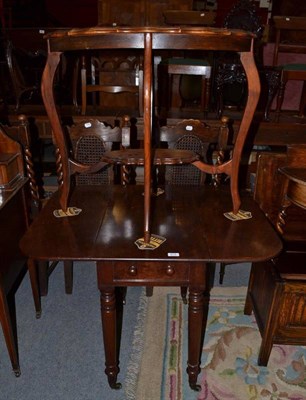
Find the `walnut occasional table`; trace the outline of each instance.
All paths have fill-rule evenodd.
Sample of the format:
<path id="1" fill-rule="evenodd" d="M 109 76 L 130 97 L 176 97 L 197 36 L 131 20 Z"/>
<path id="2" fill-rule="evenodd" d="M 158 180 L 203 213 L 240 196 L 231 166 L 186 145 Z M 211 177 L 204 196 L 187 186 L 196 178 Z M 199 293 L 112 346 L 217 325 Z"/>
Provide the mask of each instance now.
<path id="1" fill-rule="evenodd" d="M 231 177 L 232 208 L 235 213 L 239 212 L 240 200 L 238 188 L 238 177 L 240 160 L 245 140 L 258 102 L 260 91 L 260 82 L 253 55 L 253 47 L 254 35 L 245 31 L 198 27 L 179 27 L 120 27 L 116 28 L 100 27 L 56 31 L 46 36 L 48 43 L 48 57 L 42 80 L 42 94 L 45 106 L 59 152 L 62 182 L 60 202 L 62 209 L 67 210 L 70 190 L 70 175 L 79 172 L 87 172 L 99 169 L 99 164 L 91 167 L 79 163 L 72 159 L 67 150 L 64 134 L 57 111 L 53 93 L 53 83 L 55 74 L 60 61 L 60 57 L 63 52 L 116 49 L 134 49 L 143 50 L 144 66 L 144 85 L 143 89 L 144 97 L 143 101 L 144 107 L 144 166 L 145 172 L 144 205 L 144 238 L 147 243 L 150 239 L 150 208 L 152 149 L 151 143 L 152 117 L 153 63 L 153 54 L 155 50 L 174 50 L 178 49 L 199 50 L 230 51 L 239 53 L 241 62 L 245 72 L 248 84 L 248 97 L 247 101 L 235 143 L 232 159 L 221 165 L 209 165 L 198 160 L 193 161 L 194 165 L 207 173 L 214 174 L 225 173 Z M 111 155 L 105 160 L 100 162 L 111 162 Z M 174 160 L 178 158 L 173 154 Z"/>

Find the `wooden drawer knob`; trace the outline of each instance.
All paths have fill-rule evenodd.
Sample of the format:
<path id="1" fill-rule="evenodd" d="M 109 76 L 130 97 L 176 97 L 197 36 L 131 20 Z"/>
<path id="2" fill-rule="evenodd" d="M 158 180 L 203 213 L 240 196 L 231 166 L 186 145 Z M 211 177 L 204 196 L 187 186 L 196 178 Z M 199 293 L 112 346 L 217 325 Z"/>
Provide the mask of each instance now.
<path id="1" fill-rule="evenodd" d="M 133 265 L 129 267 L 129 271 L 128 271 L 130 275 L 134 276 L 137 275 L 137 267 Z"/>
<path id="2" fill-rule="evenodd" d="M 175 273 L 175 269 L 170 265 L 168 265 L 166 270 L 166 274 L 169 276 L 171 276 Z"/>

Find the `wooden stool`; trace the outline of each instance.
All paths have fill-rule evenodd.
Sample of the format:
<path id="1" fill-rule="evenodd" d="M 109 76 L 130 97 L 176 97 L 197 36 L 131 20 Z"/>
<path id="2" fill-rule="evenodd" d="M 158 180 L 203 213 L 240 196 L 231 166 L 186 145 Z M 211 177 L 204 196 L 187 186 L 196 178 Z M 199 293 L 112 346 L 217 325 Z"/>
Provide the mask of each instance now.
<path id="1" fill-rule="evenodd" d="M 288 252 L 283 254 L 277 259 L 252 265 L 245 308 L 245 314 L 250 315 L 253 310 L 262 338 L 258 359 L 258 365 L 265 366 L 267 365 L 272 348 L 274 344 L 306 345 L 306 253 L 290 253 Z"/>

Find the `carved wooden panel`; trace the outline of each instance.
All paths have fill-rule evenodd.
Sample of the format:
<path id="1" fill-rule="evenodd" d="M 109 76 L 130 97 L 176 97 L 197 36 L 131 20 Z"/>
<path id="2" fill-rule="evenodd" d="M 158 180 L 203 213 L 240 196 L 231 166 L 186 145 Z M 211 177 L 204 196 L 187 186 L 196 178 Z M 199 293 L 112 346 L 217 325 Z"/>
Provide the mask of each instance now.
<path id="1" fill-rule="evenodd" d="M 285 290 L 281 307 L 279 321 L 279 326 L 280 330 L 284 329 L 289 331 L 293 329 L 293 334 L 296 334 L 298 336 L 298 332 L 303 332 L 306 334 L 306 292 L 305 283 L 299 282 L 285 283 Z M 300 329 L 297 333 L 295 330 Z"/>

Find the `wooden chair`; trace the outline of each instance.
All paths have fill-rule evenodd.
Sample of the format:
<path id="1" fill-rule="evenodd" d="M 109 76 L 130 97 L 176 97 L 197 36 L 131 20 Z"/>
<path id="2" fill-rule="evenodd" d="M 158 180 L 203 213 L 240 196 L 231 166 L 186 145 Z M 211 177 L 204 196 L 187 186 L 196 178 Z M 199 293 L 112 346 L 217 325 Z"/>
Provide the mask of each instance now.
<path id="1" fill-rule="evenodd" d="M 262 86 L 268 87 L 264 108 L 265 120 L 269 119 L 269 109 L 277 88 L 277 75 L 271 67 L 267 68 L 263 67 L 262 58 L 261 40 L 263 31 L 263 25 L 256 8 L 255 2 L 250 0 L 239 0 L 233 6 L 224 19 L 223 26 L 229 29 L 242 29 L 254 33 L 256 36 L 254 55 L 259 70 Z M 218 56 L 215 62 L 215 86 L 214 90 L 216 99 L 216 104 L 217 116 L 221 117 L 226 106 L 239 109 L 243 109 L 247 95 L 246 78 L 244 70 L 236 53 L 227 53 Z"/>
<path id="2" fill-rule="evenodd" d="M 119 128 L 112 130 L 111 128 L 96 120 L 88 120 L 82 123 L 73 125 L 70 129 L 71 137 L 74 144 L 74 153 L 77 160 L 86 163 L 90 163 L 100 159 L 104 151 L 111 149 L 113 142 L 118 143 L 121 141 L 121 132 Z M 25 170 L 29 180 L 32 201 L 31 212 L 32 210 L 31 219 L 34 219 L 36 214 L 40 211 L 44 204 L 44 200 L 41 196 L 39 187 L 37 183 L 32 152 L 32 141 L 27 118 L 23 115 L 19 115 L 19 125 L 9 126 L 2 126 L 2 130 L 10 137 L 20 144 L 23 157 Z M 48 292 L 48 286 L 49 278 L 58 264 L 58 261 L 40 261 L 39 266 L 39 279 L 40 295 L 46 296 Z M 113 175 L 111 168 L 104 168 L 104 170 L 96 174 L 86 174 L 76 177 L 77 184 L 101 184 L 110 183 Z M 71 295 L 73 287 L 73 274 L 72 263 L 65 261 L 64 266 L 65 292 Z"/>
<path id="3" fill-rule="evenodd" d="M 170 108 L 173 107 L 174 93 L 179 96 L 180 104 L 181 109 L 192 103 L 192 104 L 199 103 L 200 109 L 203 113 L 203 116 L 207 114 L 209 107 L 212 70 L 211 62 L 208 57 L 202 58 L 191 58 L 186 56 L 182 57 L 172 57 L 163 59 L 158 66 L 158 106 L 161 117 L 167 118 Z M 216 13 L 212 11 L 201 11 L 203 12 L 188 10 L 168 10 L 163 13 L 167 25 L 194 26 L 194 25 L 203 26 L 213 26 L 215 22 Z M 201 76 L 200 85 L 199 89 L 199 77 Z"/>
<path id="4" fill-rule="evenodd" d="M 267 365 L 272 348 L 274 344 L 282 344 L 305 345 L 306 341 L 306 276 L 305 272 L 306 258 L 305 246 L 306 242 L 306 171 L 304 167 L 306 160 L 306 146 L 291 146 L 286 153 L 272 155 L 264 154 L 259 165 L 259 187 L 255 196 L 259 201 L 261 207 L 276 227 L 283 238 L 284 248 L 281 254 L 272 260 L 252 265 L 244 313 L 250 314 L 253 310 L 262 338 L 258 359 L 258 365 Z"/>
<path id="5" fill-rule="evenodd" d="M 19 362 L 16 327 L 15 293 L 28 269 L 29 273 L 36 312 L 36 317 L 39 318 L 41 314 L 41 309 L 37 276 L 36 265 L 31 261 L 27 261 L 26 257 L 21 253 L 19 246 L 19 241 L 28 228 L 30 221 L 28 188 L 23 178 L 25 174 L 23 159 L 23 150 L 21 144 L 8 135 L 2 127 L 0 127 L 1 181 L 1 194 L 2 198 L 0 210 L 0 224 L 1 228 L 0 243 L 1 260 L 0 267 L 0 320 L 13 370 L 16 376 L 20 376 L 20 366 Z M 31 185 L 31 192 L 35 191 L 35 187 Z"/>
<path id="6" fill-rule="evenodd" d="M 71 145 L 70 151 L 76 163 L 81 163 L 89 166 L 98 163 L 105 152 L 112 149 L 113 143 L 121 143 L 121 130 L 118 126 L 113 129 L 108 125 L 106 125 L 102 122 L 95 119 L 88 119 L 77 123 L 70 126 L 66 126 L 69 140 Z M 94 173 L 87 173 L 77 174 L 74 176 L 75 184 L 80 185 L 99 185 L 110 184 L 114 179 L 113 169 L 107 163 L 101 163 L 99 170 Z M 46 295 L 48 291 L 48 281 L 50 276 L 57 264 L 55 263 L 46 262 L 41 264 L 40 269 L 40 280 L 41 294 Z M 67 294 L 71 294 L 73 289 L 73 262 L 65 260 L 64 265 L 65 291 Z M 61 185 L 61 167 L 60 158 L 56 159 L 59 185 Z"/>
<path id="7" fill-rule="evenodd" d="M 299 112 L 299 116 L 303 118 L 306 104 L 306 87 L 305 83 L 306 79 L 306 64 L 298 63 L 292 63 L 281 65 L 279 65 L 279 53 L 287 53 L 306 54 L 306 48 L 305 42 L 306 36 L 306 17 L 274 16 L 273 19 L 274 25 L 276 32 L 276 39 L 273 60 L 273 66 L 278 67 L 281 72 L 280 84 L 277 97 L 276 112 L 276 120 L 278 123 L 284 98 L 286 84 L 290 80 L 304 81 L 302 94 L 300 102 Z"/>
<path id="8" fill-rule="evenodd" d="M 42 67 L 43 63 L 45 62 L 45 58 L 39 55 L 30 55 L 25 52 L 21 49 L 18 49 L 14 47 L 11 41 L 7 41 L 5 47 L 5 54 L 7 66 L 9 74 L 11 81 L 13 92 L 15 99 L 15 112 L 18 112 L 20 108 L 20 104 L 22 100 L 30 101 L 34 94 L 40 96 L 40 76 L 37 83 L 35 78 L 30 80 L 28 76 L 26 76 L 25 69 L 28 64 L 35 61 Z"/>
<path id="9" fill-rule="evenodd" d="M 119 148 L 121 141 L 121 130 L 118 126 L 113 128 L 109 125 L 96 119 L 88 119 L 84 122 L 81 122 L 68 127 L 69 134 L 72 145 L 72 151 L 76 160 L 87 165 L 93 165 L 99 162 L 105 152 L 112 150 L 115 143 Z M 113 168 L 108 164 L 105 163 L 101 169 L 95 173 L 91 173 L 77 174 L 75 178 L 77 184 L 99 184 L 97 185 L 114 183 Z"/>
<path id="10" fill-rule="evenodd" d="M 41 190 L 38 183 L 35 171 L 34 162 L 32 151 L 32 141 L 31 134 L 29 128 L 29 123 L 27 118 L 24 114 L 18 115 L 18 124 L 0 124 L 1 129 L 8 137 L 12 139 L 20 145 L 21 151 L 24 168 L 25 173 L 29 180 L 30 189 L 32 202 L 34 207 L 31 208 L 32 213 L 34 213 L 31 218 L 34 218 L 35 213 L 41 209 L 42 205 L 42 199 L 40 194 Z"/>
<path id="11" fill-rule="evenodd" d="M 213 162 L 221 164 L 227 159 L 230 148 L 230 136 L 229 121 L 228 117 L 223 116 L 220 123 L 212 127 L 197 120 L 185 120 L 172 127 L 161 127 L 160 140 L 167 142 L 170 148 L 176 148 L 192 150 L 199 154 L 205 162 Z M 206 174 L 196 168 L 192 165 L 181 165 L 177 166 L 168 166 L 166 170 L 165 179 L 168 184 L 176 184 L 197 185 L 205 183 L 206 179 Z M 216 187 L 222 182 L 222 176 L 218 175 L 213 175 L 211 181 Z M 220 263 L 220 274 L 219 283 L 222 284 L 225 271 L 225 263 Z"/>
<path id="12" fill-rule="evenodd" d="M 168 166 L 166 168 L 165 180 L 166 184 L 171 185 L 200 185 L 204 184 L 205 178 L 205 174 L 201 171 L 191 164 L 186 165 L 182 165 Z M 201 161 L 207 160 L 206 154 L 207 148 L 199 137 L 195 135 L 191 134 L 186 134 L 177 139 L 177 140 L 173 147 L 174 149 L 185 150 L 191 150 L 200 156 Z"/>
<path id="13" fill-rule="evenodd" d="M 159 86 L 159 92 L 160 96 L 159 103 L 160 110 L 165 109 L 165 114 L 161 116 L 166 117 L 173 103 L 172 103 L 174 88 L 174 76 L 177 76 L 178 82 L 175 86 L 179 88 L 179 94 L 181 103 L 179 108 L 184 108 L 188 102 L 195 102 L 198 96 L 200 100 L 200 108 L 203 113 L 203 115 L 207 113 L 209 104 L 212 68 L 208 61 L 204 60 L 187 58 L 172 58 L 163 60 L 158 66 Z M 191 79 L 195 76 L 201 76 L 201 88 L 198 94 L 198 81 L 194 79 L 194 83 Z M 163 98 L 165 94 L 167 96 Z"/>
<path id="14" fill-rule="evenodd" d="M 75 184 L 80 185 L 103 185 L 113 183 L 115 179 L 113 169 L 109 164 L 99 162 L 105 152 L 111 150 L 115 144 L 121 144 L 121 128 L 117 127 L 112 128 L 109 124 L 106 124 L 96 119 L 87 119 L 86 121 L 75 123 L 71 126 L 66 126 L 71 146 L 70 151 L 73 157 L 77 163 L 81 163 L 85 165 L 95 165 L 99 163 L 99 168 L 91 173 L 81 173 L 75 175 Z M 65 260 L 64 263 L 65 287 L 66 293 L 71 294 L 73 287 L 73 262 Z M 56 159 L 59 179 L 59 184 L 61 184 L 61 166 L 60 159 Z M 42 276 L 46 279 L 49 274 L 46 274 L 42 269 Z M 43 286 L 46 287 L 48 281 L 44 281 Z M 47 268 L 44 266 L 41 268 Z"/>
<path id="15" fill-rule="evenodd" d="M 211 164 L 216 163 L 220 165 L 226 160 L 229 155 L 231 136 L 228 117 L 224 116 L 221 120 L 217 122 L 213 125 L 209 125 L 199 120 L 187 119 L 181 121 L 174 125 L 163 126 L 160 128 L 159 141 L 160 145 L 165 144 L 170 148 L 175 149 L 180 149 L 191 150 L 199 154 L 201 159 Z M 165 178 L 167 184 L 194 185 L 204 184 L 207 180 L 206 174 L 192 165 L 176 165 L 166 167 Z M 217 175 L 213 175 L 211 181 L 216 186 L 220 184 L 222 177 Z M 159 176 L 158 180 L 162 180 Z"/>
<path id="16" fill-rule="evenodd" d="M 87 111 L 87 97 L 88 93 L 92 93 L 92 103 L 94 110 L 97 106 L 97 99 L 96 94 L 101 93 L 100 103 L 103 103 L 106 109 L 108 103 L 112 103 L 119 108 L 123 108 L 130 109 L 136 96 L 138 107 L 138 115 L 143 116 L 143 72 L 141 62 L 138 57 L 123 57 L 103 58 L 98 55 L 90 57 L 90 73 L 88 73 L 85 57 L 82 57 L 81 76 L 81 95 L 82 99 L 81 114 L 85 115 Z M 119 102 L 118 95 L 121 96 L 125 94 L 130 94 L 130 96 L 125 98 L 125 102 Z M 117 96 L 118 104 L 114 103 L 114 96 Z"/>
<path id="17" fill-rule="evenodd" d="M 31 204 L 29 204 L 30 216 L 30 223 L 43 207 L 45 200 L 41 195 L 42 190 L 38 182 L 34 164 L 33 152 L 32 151 L 33 143 L 28 121 L 25 115 L 22 114 L 18 116 L 18 125 L 2 125 L 1 128 L 4 133 L 19 144 L 21 148 L 23 158 L 24 168 L 26 172 L 26 176 L 28 177 L 31 197 Z M 59 261 L 51 261 L 40 261 L 38 278 L 39 282 L 40 295 L 45 296 L 48 292 L 48 283 L 49 277 L 56 267 Z M 72 285 L 69 272 L 69 269 L 65 268 L 65 289 L 67 294 L 72 293 Z"/>
<path id="18" fill-rule="evenodd" d="M 229 119 L 223 116 L 220 123 L 214 126 L 207 125 L 199 120 L 184 120 L 173 126 L 162 126 L 160 132 L 160 142 L 166 142 L 169 148 L 185 150 L 191 150 L 198 154 L 203 161 L 213 163 L 221 164 L 226 160 L 228 152 L 230 148 L 230 140 Z M 182 165 L 166 166 L 165 177 L 165 183 L 169 185 L 178 185 L 195 186 L 207 183 L 206 174 L 191 164 L 187 165 Z M 221 183 L 222 177 L 215 174 L 209 182 L 217 186 Z M 187 288 L 181 287 L 181 295 L 185 304 L 187 301 Z M 162 180 L 159 176 L 158 180 Z"/>

